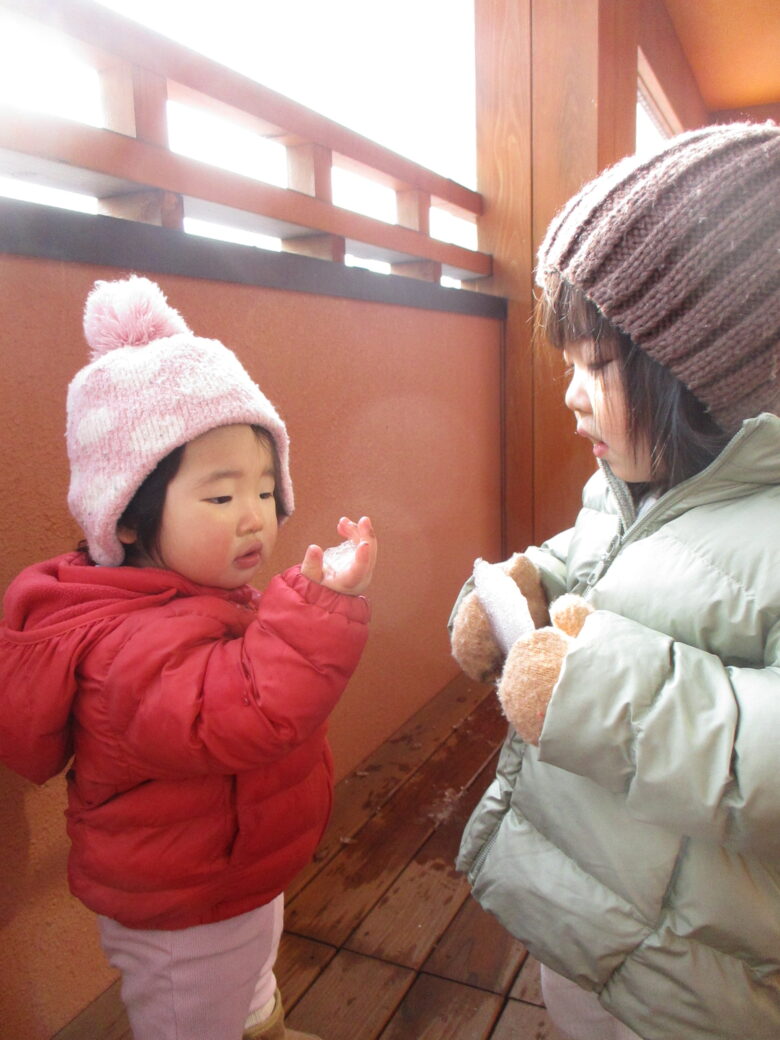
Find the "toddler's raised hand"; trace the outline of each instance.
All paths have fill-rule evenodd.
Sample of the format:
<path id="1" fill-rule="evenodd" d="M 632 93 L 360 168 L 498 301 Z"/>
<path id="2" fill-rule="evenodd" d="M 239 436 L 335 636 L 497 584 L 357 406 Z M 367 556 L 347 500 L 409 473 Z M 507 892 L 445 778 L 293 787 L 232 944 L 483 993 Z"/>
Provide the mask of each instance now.
<path id="1" fill-rule="evenodd" d="M 336 591 L 349 595 L 361 595 L 369 586 L 376 560 L 377 542 L 369 517 L 363 517 L 356 523 L 345 516 L 338 521 L 337 531 L 344 540 L 341 545 L 324 551 L 317 545 L 309 545 L 300 570 L 306 577 Z"/>

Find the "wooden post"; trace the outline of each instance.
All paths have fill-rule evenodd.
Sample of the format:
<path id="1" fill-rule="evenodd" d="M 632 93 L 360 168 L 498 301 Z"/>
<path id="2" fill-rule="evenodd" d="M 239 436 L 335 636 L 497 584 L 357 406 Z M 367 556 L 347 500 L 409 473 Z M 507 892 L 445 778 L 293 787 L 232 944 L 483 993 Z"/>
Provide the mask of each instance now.
<path id="1" fill-rule="evenodd" d="M 391 263 L 391 273 L 436 283 L 440 282 L 442 274 L 442 264 L 435 261 L 402 261 Z"/>
<path id="2" fill-rule="evenodd" d="M 332 204 L 332 152 L 329 148 L 308 142 L 287 145 L 288 188 Z M 298 236 L 282 240 L 282 246 L 285 251 L 343 263 L 345 254 L 345 239 L 341 236 L 324 233 Z"/>
<path id="3" fill-rule="evenodd" d="M 396 190 L 397 221 L 400 225 L 420 232 L 426 235 L 430 235 L 430 213 L 431 197 L 429 193 L 411 189 Z"/>
<path id="4" fill-rule="evenodd" d="M 594 466 L 586 445 L 575 440 L 572 420 L 562 403 L 561 365 L 548 348 L 535 346 L 532 339 L 534 257 L 550 219 L 564 202 L 602 167 L 634 150 L 638 0 L 475 0 L 476 32 L 478 189 L 485 199 L 485 211 L 479 222 L 479 247 L 494 255 L 494 274 L 487 288 L 509 298 L 504 365 L 503 432 L 505 549 L 507 553 L 537 542 L 574 522 L 582 485 Z"/>
<path id="5" fill-rule="evenodd" d="M 345 239 L 340 236 L 324 233 L 304 235 L 283 239 L 282 244 L 285 251 L 331 261 L 343 263 L 345 255 Z"/>
<path id="6" fill-rule="evenodd" d="M 533 469 L 533 370 L 530 351 L 532 222 L 531 191 L 531 0 L 475 0 L 477 151 L 477 186 L 484 199 L 484 213 L 478 220 L 478 248 L 493 254 L 493 277 L 480 283 L 480 289 L 507 296 L 508 306 L 504 342 L 502 402 L 503 555 L 525 548 L 533 539 L 534 474 Z"/>
<path id="7" fill-rule="evenodd" d="M 173 229 L 182 229 L 184 216 L 182 196 L 177 193 L 155 189 L 149 189 L 102 197 L 99 201 L 99 210 L 102 214 L 156 225 Z"/>
<path id="8" fill-rule="evenodd" d="M 99 69 L 106 128 L 163 148 L 168 148 L 167 113 L 167 83 L 165 77 L 145 69 L 117 60 Z M 184 211 L 182 196 L 175 193 L 152 189 L 101 198 L 99 202 L 100 213 L 176 229 L 183 229 Z"/>
<path id="9" fill-rule="evenodd" d="M 332 151 L 324 146 L 308 143 L 286 146 L 288 177 L 288 187 L 332 204 Z"/>
<path id="10" fill-rule="evenodd" d="M 637 85 L 638 0 L 533 0 L 533 198 L 533 242 L 536 251 L 555 212 L 586 182 L 614 161 L 634 151 Z M 575 437 L 573 418 L 563 404 L 563 361 L 548 348 L 540 344 L 535 351 L 534 391 L 535 411 L 534 461 L 535 483 L 534 537 L 538 541 L 572 524 L 579 507 L 582 486 L 596 467 L 588 444 Z"/>

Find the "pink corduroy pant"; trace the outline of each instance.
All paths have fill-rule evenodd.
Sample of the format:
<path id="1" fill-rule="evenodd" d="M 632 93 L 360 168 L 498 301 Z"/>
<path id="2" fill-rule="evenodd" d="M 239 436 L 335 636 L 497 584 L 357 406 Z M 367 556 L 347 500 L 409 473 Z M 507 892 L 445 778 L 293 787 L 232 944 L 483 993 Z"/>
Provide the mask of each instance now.
<path id="1" fill-rule="evenodd" d="M 643 1040 L 640 1036 L 607 1012 L 600 1004 L 595 995 L 542 965 L 541 970 L 541 981 L 543 998 L 549 1015 L 557 1029 L 570 1040 Z"/>
<path id="2" fill-rule="evenodd" d="M 277 984 L 273 970 L 283 926 L 283 895 L 264 907 L 224 921 L 175 931 L 129 929 L 106 917 L 98 916 L 102 944 L 110 963 L 122 973 L 121 991 L 135 1040 L 240 1040 L 247 1017 L 273 999 Z"/>

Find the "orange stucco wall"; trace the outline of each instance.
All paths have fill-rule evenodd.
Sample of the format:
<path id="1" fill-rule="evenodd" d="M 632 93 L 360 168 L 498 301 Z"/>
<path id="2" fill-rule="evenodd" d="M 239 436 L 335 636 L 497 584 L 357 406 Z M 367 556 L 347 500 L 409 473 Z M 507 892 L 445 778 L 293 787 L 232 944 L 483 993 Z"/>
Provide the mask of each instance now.
<path id="1" fill-rule="evenodd" d="M 216 337 L 234 350 L 286 419 L 291 437 L 297 512 L 281 531 L 274 569 L 299 561 L 309 541 L 332 544 L 339 515 L 371 514 L 380 539 L 380 559 L 372 589 L 373 631 L 361 665 L 331 720 L 331 739 L 339 778 L 348 772 L 456 674 L 444 630 L 451 603 L 475 556 L 498 558 L 500 537 L 500 320 L 175 276 L 153 275 L 196 333 Z M 117 269 L 0 254 L 3 446 L 0 581 L 2 588 L 23 565 L 74 547 L 80 535 L 65 506 L 68 477 L 64 440 L 65 392 L 71 376 L 87 359 L 80 321 L 84 299 L 95 278 L 119 277 Z M 64 781 L 57 777 L 38 790 L 0 766 L 0 1034 L 20 1040 L 47 1040 L 114 979 L 98 946 L 92 915 L 68 895 L 65 878 L 67 847 L 63 821 Z"/>

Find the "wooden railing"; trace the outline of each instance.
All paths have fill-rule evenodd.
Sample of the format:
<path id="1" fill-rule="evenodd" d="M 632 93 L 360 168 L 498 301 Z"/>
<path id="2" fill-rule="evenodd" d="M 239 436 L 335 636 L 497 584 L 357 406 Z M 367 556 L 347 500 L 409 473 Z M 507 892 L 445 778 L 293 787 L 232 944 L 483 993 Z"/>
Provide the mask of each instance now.
<path id="1" fill-rule="evenodd" d="M 443 274 L 469 283 L 492 274 L 489 255 L 431 237 L 429 215 L 433 205 L 475 222 L 482 210 L 481 195 L 410 161 L 242 75 L 134 23 L 89 0 L 0 0 L 0 32 L 3 15 L 30 19 L 46 29 L 67 36 L 100 77 L 105 118 L 104 129 L 0 104 L 0 173 L 31 178 L 48 186 L 76 190 L 98 197 L 100 212 L 180 229 L 185 216 L 280 238 L 284 249 L 341 262 L 347 252 L 362 258 L 389 261 L 393 272 L 438 282 Z M 289 187 L 282 188 L 178 154 L 168 147 L 167 100 L 183 102 L 285 146 Z M 331 172 L 335 166 L 348 168 L 394 189 L 398 223 L 387 223 L 332 204 Z"/>

